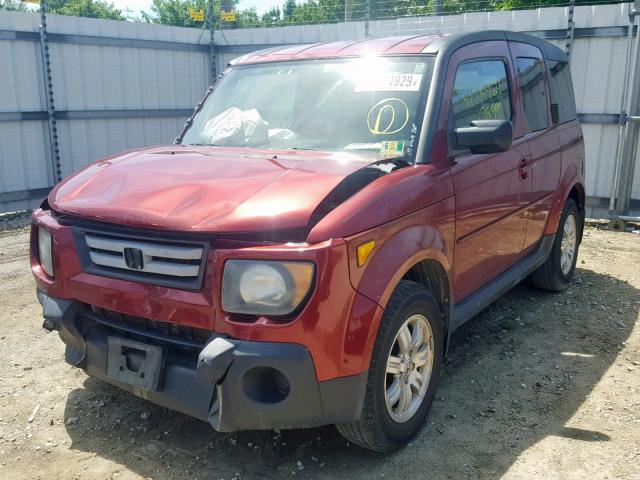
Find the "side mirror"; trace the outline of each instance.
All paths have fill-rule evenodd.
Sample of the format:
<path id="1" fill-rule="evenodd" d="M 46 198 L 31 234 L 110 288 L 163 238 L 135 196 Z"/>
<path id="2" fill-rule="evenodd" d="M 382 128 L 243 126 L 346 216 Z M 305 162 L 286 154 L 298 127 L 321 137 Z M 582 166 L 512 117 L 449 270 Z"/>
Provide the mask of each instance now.
<path id="1" fill-rule="evenodd" d="M 551 113 L 552 121 L 553 125 L 557 125 L 559 122 L 559 108 L 558 104 L 552 102 L 551 107 Z"/>
<path id="2" fill-rule="evenodd" d="M 461 127 L 454 130 L 458 147 L 467 148 L 473 153 L 495 153 L 507 151 L 511 148 L 513 139 L 513 130 L 511 122 L 507 120 L 473 120 L 470 127 Z"/>

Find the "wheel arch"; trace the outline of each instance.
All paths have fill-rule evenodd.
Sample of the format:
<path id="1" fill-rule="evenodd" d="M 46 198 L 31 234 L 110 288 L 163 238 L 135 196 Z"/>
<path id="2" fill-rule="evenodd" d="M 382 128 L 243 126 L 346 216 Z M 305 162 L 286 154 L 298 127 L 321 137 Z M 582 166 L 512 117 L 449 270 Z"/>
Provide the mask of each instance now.
<path id="1" fill-rule="evenodd" d="M 559 226 L 559 222 L 565 205 L 568 198 L 572 198 L 577 203 L 579 211 L 581 215 L 581 222 L 580 235 L 582 235 L 582 226 L 585 212 L 586 200 L 585 188 L 580 175 L 575 165 L 571 163 L 561 178 L 549 216 L 544 234 L 548 235 L 555 234 Z"/>
<path id="2" fill-rule="evenodd" d="M 433 258 L 427 258 L 416 263 L 407 270 L 398 282 L 402 280 L 410 280 L 425 286 L 435 297 L 438 303 L 443 325 L 445 336 L 445 343 L 447 342 L 451 312 L 451 291 L 448 274 L 442 264 Z"/>
<path id="3" fill-rule="evenodd" d="M 427 250 L 418 253 L 405 261 L 390 278 L 384 291 L 378 299 L 373 299 L 380 307 L 369 328 L 366 342 L 365 353 L 363 360 L 363 369 L 368 369 L 371 361 L 371 356 L 385 310 L 391 296 L 402 280 L 410 280 L 425 286 L 434 296 L 437 300 L 444 332 L 445 343 L 444 348 L 445 353 L 448 346 L 449 327 L 452 309 L 450 276 L 447 272 L 446 264 L 440 256 L 442 252 L 435 252 L 431 250 Z"/>
<path id="4" fill-rule="evenodd" d="M 578 211 L 580 215 L 579 222 L 579 234 L 578 241 L 581 243 L 584 229 L 584 225 L 586 206 L 586 197 L 585 190 L 583 185 L 579 183 L 575 183 L 570 190 L 567 198 L 570 198 L 574 200 L 578 208 Z"/>
<path id="5" fill-rule="evenodd" d="M 584 211 L 585 207 L 585 190 L 583 185 L 579 183 L 575 183 L 572 187 L 568 194 L 568 198 L 572 198 L 576 203 L 580 211 Z"/>

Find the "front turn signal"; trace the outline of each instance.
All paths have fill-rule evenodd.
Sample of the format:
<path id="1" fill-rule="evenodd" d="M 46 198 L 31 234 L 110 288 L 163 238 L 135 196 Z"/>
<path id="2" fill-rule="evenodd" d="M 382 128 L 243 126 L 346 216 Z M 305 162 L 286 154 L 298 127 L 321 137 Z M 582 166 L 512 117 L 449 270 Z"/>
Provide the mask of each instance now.
<path id="1" fill-rule="evenodd" d="M 362 244 L 357 247 L 357 263 L 358 267 L 362 267 L 366 262 L 368 258 L 373 250 L 375 246 L 375 241 L 371 240 Z"/>

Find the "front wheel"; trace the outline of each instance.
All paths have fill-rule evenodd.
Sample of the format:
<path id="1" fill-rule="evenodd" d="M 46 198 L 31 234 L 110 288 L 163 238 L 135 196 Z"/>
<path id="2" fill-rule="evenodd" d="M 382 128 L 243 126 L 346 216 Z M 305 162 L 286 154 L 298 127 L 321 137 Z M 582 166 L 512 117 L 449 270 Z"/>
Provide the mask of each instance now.
<path id="1" fill-rule="evenodd" d="M 392 451 L 405 445 L 419 430 L 423 423 L 436 391 L 443 355 L 443 326 L 438 303 L 430 292 L 420 283 L 402 280 L 390 299 L 382 319 L 372 357 L 362 415 L 359 420 L 336 426 L 342 435 L 355 444 L 367 449 L 380 452 Z"/>
<path id="2" fill-rule="evenodd" d="M 575 200 L 569 198 L 566 202 L 550 254 L 545 263 L 532 273 L 531 278 L 534 285 L 540 289 L 561 292 L 568 287 L 574 274 L 579 249 L 580 233 L 582 226 L 582 218 L 579 213 Z"/>

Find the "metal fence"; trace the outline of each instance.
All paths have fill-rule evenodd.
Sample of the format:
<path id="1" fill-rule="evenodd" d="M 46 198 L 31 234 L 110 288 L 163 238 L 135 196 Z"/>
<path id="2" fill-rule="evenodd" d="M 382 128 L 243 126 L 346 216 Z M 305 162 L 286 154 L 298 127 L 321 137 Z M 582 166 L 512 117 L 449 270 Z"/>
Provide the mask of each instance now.
<path id="1" fill-rule="evenodd" d="M 234 22 L 220 20 L 221 15 L 214 13 L 212 20 L 215 27 L 231 28 L 278 27 L 289 25 L 304 25 L 365 20 L 397 19 L 403 17 L 456 15 L 477 12 L 493 12 L 503 10 L 521 10 L 556 7 L 563 7 L 578 4 L 598 5 L 624 3 L 624 0 L 423 0 L 301 0 L 294 6 L 287 2 L 277 0 L 272 3 L 283 7 L 273 7 L 268 11 L 260 14 L 250 8 L 238 11 Z M 220 0 L 220 10 L 233 10 L 231 0 Z"/>
<path id="2" fill-rule="evenodd" d="M 124 150 L 148 145 L 171 143 L 209 84 L 210 52 L 208 31 L 146 24 L 49 15 L 47 24 L 52 88 L 49 93 L 39 29 L 41 22 L 39 14 L 0 12 L 0 212 L 32 208 L 55 183 L 58 169 L 63 177 L 96 159 Z M 572 66 L 577 104 L 584 131 L 587 154 L 587 193 L 591 216 L 606 216 L 613 183 L 627 61 L 628 4 L 575 7 L 574 13 Z M 332 41 L 384 36 L 501 29 L 531 32 L 565 47 L 569 33 L 571 10 L 568 6 L 503 12 L 479 12 L 456 15 L 406 17 L 281 27 L 215 30 L 214 66 L 220 72 L 230 59 L 247 52 L 275 45 Z M 59 158 L 55 158 L 50 135 L 48 105 L 49 95 L 55 104 Z M 637 170 L 630 183 L 633 199 L 640 199 L 640 174 Z M 631 209 L 640 210 L 640 201 L 632 200 Z"/>

